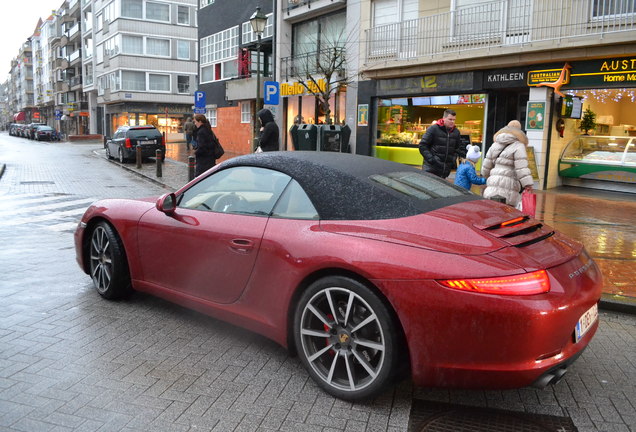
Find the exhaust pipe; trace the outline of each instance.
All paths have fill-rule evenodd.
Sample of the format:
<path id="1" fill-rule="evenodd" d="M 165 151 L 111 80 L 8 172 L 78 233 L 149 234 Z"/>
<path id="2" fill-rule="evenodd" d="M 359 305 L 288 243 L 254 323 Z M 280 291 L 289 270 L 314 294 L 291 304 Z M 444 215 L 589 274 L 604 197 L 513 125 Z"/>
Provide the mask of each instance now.
<path id="1" fill-rule="evenodd" d="M 548 372 L 543 375 L 538 379 L 534 382 L 532 386 L 536 388 L 543 389 L 549 385 L 553 385 L 558 383 L 563 377 L 567 371 L 567 367 L 563 367 Z"/>

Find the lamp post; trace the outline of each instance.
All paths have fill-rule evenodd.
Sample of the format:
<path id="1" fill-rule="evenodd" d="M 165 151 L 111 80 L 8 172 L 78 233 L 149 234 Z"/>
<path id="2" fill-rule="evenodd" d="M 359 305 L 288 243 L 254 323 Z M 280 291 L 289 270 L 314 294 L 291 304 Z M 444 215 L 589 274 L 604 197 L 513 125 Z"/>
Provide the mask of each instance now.
<path id="1" fill-rule="evenodd" d="M 254 148 L 259 134 L 258 121 L 256 113 L 260 110 L 261 105 L 260 86 L 261 88 L 260 79 L 260 75 L 261 64 L 260 59 L 261 37 L 267 22 L 267 16 L 261 12 L 260 7 L 257 7 L 255 13 L 250 18 L 250 23 L 253 31 L 257 36 L 257 70 L 256 93 L 256 97 L 254 119 Z"/>

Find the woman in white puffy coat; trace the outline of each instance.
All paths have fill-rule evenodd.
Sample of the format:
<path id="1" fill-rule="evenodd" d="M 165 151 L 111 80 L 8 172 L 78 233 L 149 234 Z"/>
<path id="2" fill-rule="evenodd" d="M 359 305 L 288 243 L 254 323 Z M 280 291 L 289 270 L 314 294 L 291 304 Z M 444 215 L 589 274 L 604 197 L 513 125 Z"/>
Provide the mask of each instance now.
<path id="1" fill-rule="evenodd" d="M 481 170 L 482 175 L 487 179 L 486 184 L 487 186 L 483 193 L 484 198 L 491 198 L 495 196 L 503 196 L 506 200 L 506 204 L 516 207 L 521 200 L 521 189 L 532 191 L 533 179 L 528 165 L 527 150 L 528 138 L 522 130 L 520 122 L 513 120 L 508 125 L 497 132 L 494 137 L 495 141 L 486 154 Z"/>

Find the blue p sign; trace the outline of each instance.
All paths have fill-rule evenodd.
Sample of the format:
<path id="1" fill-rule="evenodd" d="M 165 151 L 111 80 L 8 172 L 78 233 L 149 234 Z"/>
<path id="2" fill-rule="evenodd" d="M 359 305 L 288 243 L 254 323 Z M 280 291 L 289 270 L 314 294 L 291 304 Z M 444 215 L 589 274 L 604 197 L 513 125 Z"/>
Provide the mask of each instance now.
<path id="1" fill-rule="evenodd" d="M 264 81 L 264 104 L 269 105 L 279 105 L 279 83 L 274 81 Z"/>
<path id="2" fill-rule="evenodd" d="M 195 91 L 194 94 L 194 104 L 195 108 L 205 108 L 206 104 L 206 93 L 203 91 Z"/>

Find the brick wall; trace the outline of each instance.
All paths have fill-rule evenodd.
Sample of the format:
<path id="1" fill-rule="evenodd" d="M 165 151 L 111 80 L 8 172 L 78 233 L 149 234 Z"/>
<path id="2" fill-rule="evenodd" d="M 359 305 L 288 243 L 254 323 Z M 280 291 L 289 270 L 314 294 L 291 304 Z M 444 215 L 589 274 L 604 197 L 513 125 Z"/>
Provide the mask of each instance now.
<path id="1" fill-rule="evenodd" d="M 251 153 L 252 138 L 252 127 L 251 123 L 241 123 L 241 114 L 239 106 L 231 106 L 233 107 L 217 108 L 217 127 L 212 128 L 219 139 L 226 153 L 231 153 L 235 155 L 239 155 Z"/>

